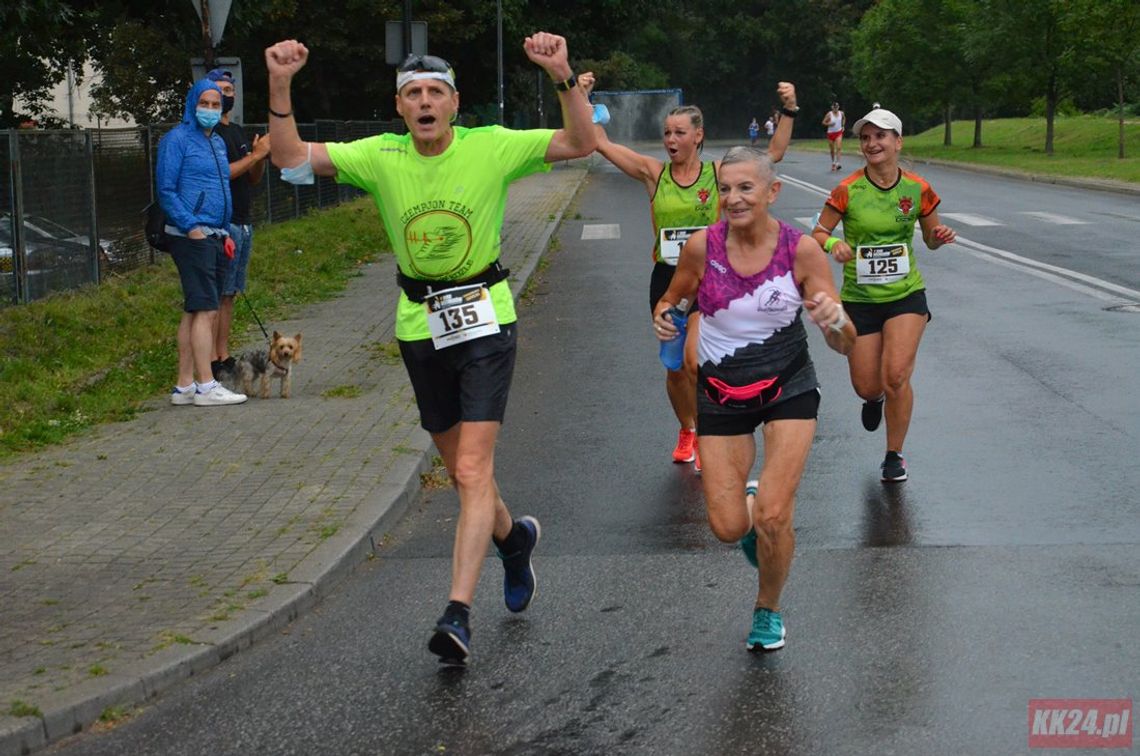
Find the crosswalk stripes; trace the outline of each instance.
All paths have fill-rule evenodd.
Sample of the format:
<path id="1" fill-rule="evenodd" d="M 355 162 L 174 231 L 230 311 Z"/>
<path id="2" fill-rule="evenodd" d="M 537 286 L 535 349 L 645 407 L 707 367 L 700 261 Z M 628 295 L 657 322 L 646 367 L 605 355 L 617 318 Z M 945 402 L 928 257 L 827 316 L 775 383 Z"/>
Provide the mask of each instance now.
<path id="1" fill-rule="evenodd" d="M 1085 225 L 1089 222 L 1062 215 L 1039 211 L 1025 211 L 1018 214 L 1029 216 L 1043 222 L 1059 225 Z"/>
<path id="2" fill-rule="evenodd" d="M 1005 225 L 1000 222 L 983 216 L 967 213 L 959 213 L 939 212 L 940 217 L 962 224 L 978 227 L 993 226 L 998 226 Z"/>

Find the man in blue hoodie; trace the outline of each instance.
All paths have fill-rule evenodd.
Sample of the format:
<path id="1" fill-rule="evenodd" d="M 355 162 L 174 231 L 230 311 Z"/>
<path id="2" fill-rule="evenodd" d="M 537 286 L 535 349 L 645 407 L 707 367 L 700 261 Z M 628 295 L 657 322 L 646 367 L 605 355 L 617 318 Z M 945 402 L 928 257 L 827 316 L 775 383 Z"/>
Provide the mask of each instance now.
<path id="1" fill-rule="evenodd" d="M 170 237 L 170 253 L 178 270 L 184 296 L 184 310 L 177 334 L 179 358 L 177 382 L 171 394 L 171 403 L 177 405 L 218 406 L 246 402 L 247 396 L 230 391 L 215 380 L 211 370 L 215 325 L 228 257 L 233 255 L 233 242 L 229 236 L 232 205 L 229 182 L 229 166 L 224 140 L 213 131 L 222 116 L 222 93 L 215 83 L 204 79 L 195 83 L 188 93 L 182 122 L 159 141 L 156 180 L 159 202 L 167 217 L 166 231 Z"/>

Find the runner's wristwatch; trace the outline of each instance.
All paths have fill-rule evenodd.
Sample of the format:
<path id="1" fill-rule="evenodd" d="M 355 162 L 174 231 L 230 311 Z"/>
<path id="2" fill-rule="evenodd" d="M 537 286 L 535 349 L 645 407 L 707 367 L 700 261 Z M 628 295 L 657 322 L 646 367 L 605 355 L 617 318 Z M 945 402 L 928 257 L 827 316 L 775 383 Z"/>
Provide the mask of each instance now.
<path id="1" fill-rule="evenodd" d="M 562 92 L 571 92 L 577 85 L 577 78 L 575 74 L 571 74 L 569 78 L 561 82 L 554 82 L 555 89 Z"/>

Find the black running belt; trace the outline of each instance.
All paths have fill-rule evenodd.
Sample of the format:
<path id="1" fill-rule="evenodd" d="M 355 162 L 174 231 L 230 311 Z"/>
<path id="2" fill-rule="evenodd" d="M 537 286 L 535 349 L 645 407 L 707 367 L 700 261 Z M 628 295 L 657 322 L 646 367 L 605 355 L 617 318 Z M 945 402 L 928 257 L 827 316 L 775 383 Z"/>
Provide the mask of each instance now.
<path id="1" fill-rule="evenodd" d="M 778 375 L 744 386 L 733 386 L 714 376 L 709 376 L 704 369 L 699 371 L 699 383 L 708 398 L 715 403 L 727 407 L 739 409 L 757 409 L 776 400 L 782 394 L 782 386 L 806 365 L 809 352 L 805 346 Z"/>
<path id="2" fill-rule="evenodd" d="M 483 284 L 489 287 L 509 277 L 510 273 L 509 269 L 503 268 L 497 259 L 480 274 L 464 280 L 458 281 L 426 280 L 412 278 L 397 270 L 397 283 L 411 302 L 422 303 L 434 292 L 458 286 Z"/>

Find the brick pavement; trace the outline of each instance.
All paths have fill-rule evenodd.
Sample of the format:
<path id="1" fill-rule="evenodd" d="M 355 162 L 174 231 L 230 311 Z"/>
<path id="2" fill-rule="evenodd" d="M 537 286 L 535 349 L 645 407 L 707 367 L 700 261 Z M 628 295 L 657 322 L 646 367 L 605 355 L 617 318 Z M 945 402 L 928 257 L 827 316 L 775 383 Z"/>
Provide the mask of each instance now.
<path id="1" fill-rule="evenodd" d="M 179 680 L 208 668 L 281 627 L 306 610 L 368 555 L 390 525 L 420 493 L 419 475 L 432 467 L 431 439 L 419 427 L 414 400 L 393 340 L 394 260 L 387 256 L 365 268 L 338 299 L 304 308 L 294 320 L 267 325 L 285 333 L 304 332 L 304 360 L 297 366 L 291 400 L 257 400 L 232 408 L 174 407 L 159 397 L 135 420 L 103 427 L 68 445 L 0 464 L 0 756 L 28 752 L 90 724 L 108 707 L 142 703 Z M 512 185 L 503 230 L 503 256 L 517 298 L 586 172 L 584 166 L 559 164 L 550 174 L 529 177 Z M 42 715 L 12 716 L 18 701 Z"/>

